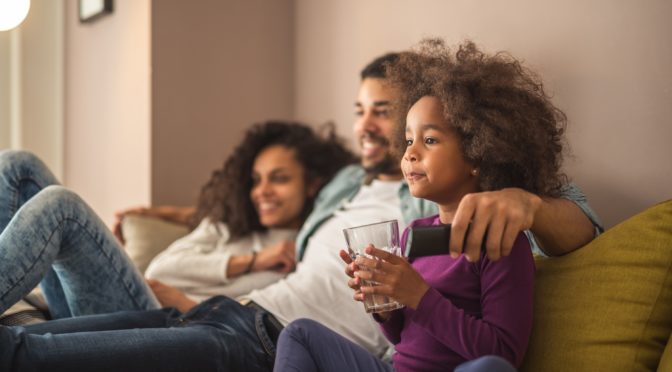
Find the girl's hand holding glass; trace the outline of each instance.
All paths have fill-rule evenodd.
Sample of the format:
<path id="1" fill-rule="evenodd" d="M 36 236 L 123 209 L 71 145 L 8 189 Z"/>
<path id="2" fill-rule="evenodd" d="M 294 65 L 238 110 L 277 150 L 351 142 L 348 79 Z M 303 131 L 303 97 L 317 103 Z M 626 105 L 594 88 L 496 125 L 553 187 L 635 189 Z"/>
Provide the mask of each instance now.
<path id="1" fill-rule="evenodd" d="M 370 245 L 365 248 L 365 252 L 373 257 L 358 256 L 353 264 L 353 276 L 351 288 L 357 285 L 359 289 L 355 296 L 356 300 L 363 301 L 365 295 L 383 295 L 391 297 L 400 303 L 413 309 L 417 307 L 429 287 L 421 276 L 404 257 L 395 255 Z M 360 286 L 361 280 L 372 281 L 380 284 L 375 286 Z"/>

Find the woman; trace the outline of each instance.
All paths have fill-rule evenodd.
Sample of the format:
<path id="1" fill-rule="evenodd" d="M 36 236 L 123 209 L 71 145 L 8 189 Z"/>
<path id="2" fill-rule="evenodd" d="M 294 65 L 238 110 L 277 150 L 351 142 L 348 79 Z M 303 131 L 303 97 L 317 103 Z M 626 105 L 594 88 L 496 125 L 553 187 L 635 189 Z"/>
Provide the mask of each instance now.
<path id="1" fill-rule="evenodd" d="M 404 154 L 400 164 L 413 196 L 437 202 L 439 215 L 414 221 L 410 227 L 447 224 L 452 221 L 460 201 L 466 194 L 516 187 L 544 196 L 557 196 L 565 179 L 560 170 L 565 117 L 547 98 L 539 81 L 516 60 L 505 54 L 485 55 L 470 42 L 462 44 L 454 55 L 438 39 L 423 42 L 420 50 L 403 54 L 389 69 L 389 78 L 402 94 L 401 111 L 407 113 L 403 127 Z M 513 243 L 511 254 L 494 262 L 484 255 L 477 261 L 469 261 L 466 256 L 441 255 L 415 258 L 411 262 L 370 246 L 366 250 L 373 258 L 359 257 L 353 262 L 343 250 L 340 255 L 348 265 L 346 271 L 356 301 L 363 301 L 365 295 L 387 295 L 405 305 L 404 309 L 374 315 L 396 350 L 391 366 L 330 330 L 310 320 L 299 320 L 284 329 L 279 340 L 275 371 L 421 371 L 470 370 L 513 370 L 522 363 L 532 327 L 532 306 L 534 267 L 529 241 L 521 232 Z M 363 286 L 362 280 L 377 282 L 377 286 Z M 407 229 L 402 238 L 403 247 L 408 236 Z"/>
<path id="2" fill-rule="evenodd" d="M 222 169 L 216 172 L 201 192 L 197 215 L 202 221 L 189 236 L 172 246 L 163 258 L 158 259 L 149 274 L 174 284 L 187 283 L 182 287 L 196 294 L 233 288 L 239 291 L 269 284 L 294 267 L 292 239 L 311 207 L 313 198 L 322 186 L 343 166 L 353 161 L 353 157 L 340 143 L 331 130 L 324 140 L 306 126 L 292 123 L 270 122 L 252 127 Z M 45 166 L 32 155 L 21 152 L 5 152 L 0 155 L 0 252 L 4 264 L 0 281 L 0 313 L 4 311 L 43 279 L 42 286 L 53 316 L 57 318 L 122 310 L 155 309 L 160 305 L 123 252 L 117 241 L 91 209 L 75 194 L 60 186 Z M 193 306 L 194 302 L 180 292 L 158 282 L 151 283 L 162 306 Z M 92 262 L 99 262 L 102 256 L 108 265 L 91 270 Z M 246 274 L 254 278 L 241 283 Z"/>
<path id="3" fill-rule="evenodd" d="M 163 306 L 173 306 L 183 311 L 194 306 L 194 300 L 201 301 L 215 295 L 238 296 L 273 283 L 293 269 L 295 264 L 294 237 L 311 210 L 314 198 L 319 190 L 340 168 L 354 160 L 350 153 L 344 150 L 335 139 L 332 129 L 327 140 L 321 140 L 308 127 L 282 125 L 271 123 L 250 130 L 221 169 L 216 171 L 201 191 L 197 208 L 191 219 L 199 222 L 193 232 L 174 243 L 152 261 L 145 275 L 185 292 L 186 296 L 155 280 L 148 281 Z"/>

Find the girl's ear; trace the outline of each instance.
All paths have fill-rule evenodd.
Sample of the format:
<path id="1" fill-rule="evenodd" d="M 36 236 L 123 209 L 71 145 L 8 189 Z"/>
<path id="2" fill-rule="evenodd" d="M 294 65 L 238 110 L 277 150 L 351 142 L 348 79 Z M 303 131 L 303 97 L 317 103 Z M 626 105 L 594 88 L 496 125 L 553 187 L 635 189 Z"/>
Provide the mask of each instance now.
<path id="1" fill-rule="evenodd" d="M 306 188 L 307 194 L 308 197 L 311 198 L 315 197 L 317 193 L 323 184 L 323 178 L 321 177 L 317 177 L 308 183 Z"/>

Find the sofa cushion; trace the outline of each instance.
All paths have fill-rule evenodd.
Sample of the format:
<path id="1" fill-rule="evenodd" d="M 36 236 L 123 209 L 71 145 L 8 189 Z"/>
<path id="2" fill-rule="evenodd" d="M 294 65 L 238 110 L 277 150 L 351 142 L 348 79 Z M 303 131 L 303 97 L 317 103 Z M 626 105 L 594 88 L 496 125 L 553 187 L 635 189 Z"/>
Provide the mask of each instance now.
<path id="1" fill-rule="evenodd" d="M 177 224 L 152 217 L 137 215 L 126 215 L 122 222 L 122 229 L 125 241 L 124 248 L 134 263 L 143 274 L 152 259 L 176 240 L 190 232 L 186 226 Z"/>
<path id="2" fill-rule="evenodd" d="M 538 258 L 535 294 L 535 315 L 533 333 L 522 371 L 621 371 L 656 370 L 672 330 L 672 200 L 651 208 L 614 227 L 584 247 L 566 256 L 553 258 Z"/>
<path id="3" fill-rule="evenodd" d="M 672 333 L 668 340 L 667 345 L 664 351 L 657 370 L 659 372 L 667 372 L 672 371 Z"/>

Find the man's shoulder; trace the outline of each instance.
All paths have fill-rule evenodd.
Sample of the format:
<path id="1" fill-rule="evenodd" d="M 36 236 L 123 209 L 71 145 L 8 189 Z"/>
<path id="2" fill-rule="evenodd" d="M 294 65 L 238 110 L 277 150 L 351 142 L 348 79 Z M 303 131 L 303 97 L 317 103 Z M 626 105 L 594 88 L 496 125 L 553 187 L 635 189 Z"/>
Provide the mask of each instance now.
<path id="1" fill-rule="evenodd" d="M 332 182 L 339 179 L 356 179 L 359 183 L 359 180 L 364 178 L 365 174 L 366 174 L 364 169 L 361 165 L 355 164 L 346 166 L 338 172 L 332 181 Z"/>
<path id="2" fill-rule="evenodd" d="M 365 170 L 359 165 L 350 165 L 345 167 L 337 173 L 331 181 L 326 185 L 322 191 L 322 194 L 330 194 L 341 191 L 344 189 L 349 189 L 360 186 L 365 174 Z"/>

